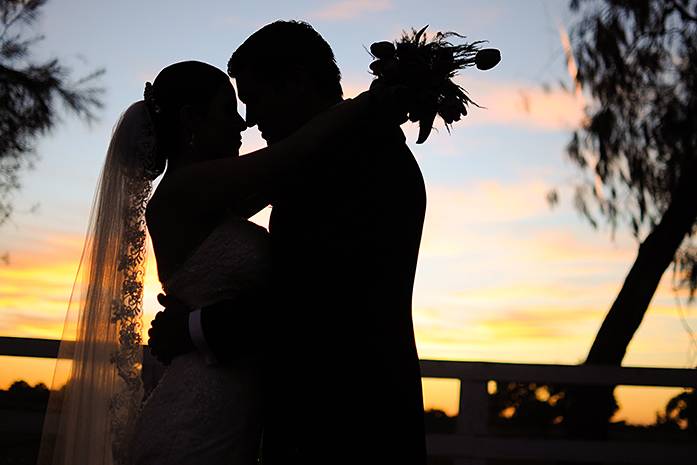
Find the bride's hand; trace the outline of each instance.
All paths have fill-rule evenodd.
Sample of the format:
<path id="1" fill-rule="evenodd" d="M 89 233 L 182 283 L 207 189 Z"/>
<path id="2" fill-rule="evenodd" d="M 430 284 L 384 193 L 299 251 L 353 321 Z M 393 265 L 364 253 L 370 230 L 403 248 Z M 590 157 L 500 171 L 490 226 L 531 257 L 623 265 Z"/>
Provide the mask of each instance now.
<path id="1" fill-rule="evenodd" d="M 191 309 L 175 298 L 161 294 L 158 294 L 158 301 L 166 309 L 157 313 L 151 324 L 151 328 L 148 332 L 149 337 L 148 344 L 152 355 L 159 361 L 165 365 L 169 365 L 176 356 L 193 351 L 195 347 L 189 333 L 188 320 Z"/>

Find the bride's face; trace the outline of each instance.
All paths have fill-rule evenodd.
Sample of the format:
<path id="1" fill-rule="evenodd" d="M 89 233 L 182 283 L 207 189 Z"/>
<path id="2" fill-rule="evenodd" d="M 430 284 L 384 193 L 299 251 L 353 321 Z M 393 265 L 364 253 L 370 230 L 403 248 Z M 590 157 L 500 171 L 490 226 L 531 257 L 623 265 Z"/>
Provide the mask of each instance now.
<path id="1" fill-rule="evenodd" d="M 241 133 L 246 127 L 245 121 L 237 111 L 237 100 L 235 91 L 231 83 L 220 86 L 221 87 L 200 120 L 197 129 L 194 134 L 194 143 L 198 153 L 206 159 L 214 159 L 238 156 L 241 143 Z"/>

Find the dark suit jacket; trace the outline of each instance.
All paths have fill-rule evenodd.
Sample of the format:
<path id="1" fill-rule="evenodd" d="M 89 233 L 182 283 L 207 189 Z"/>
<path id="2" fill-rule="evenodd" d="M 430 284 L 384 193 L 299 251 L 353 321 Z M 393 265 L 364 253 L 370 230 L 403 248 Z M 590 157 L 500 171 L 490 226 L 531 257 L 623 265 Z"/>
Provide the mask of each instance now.
<path id="1" fill-rule="evenodd" d="M 249 310 L 260 318 L 246 322 L 230 320 L 241 308 L 205 309 L 201 317 L 204 334 L 215 353 L 223 358 L 234 355 L 229 352 L 237 332 L 239 340 L 259 338 L 264 352 L 262 367 L 266 411 L 263 444 L 264 464 L 426 464 L 421 383 L 411 312 L 412 292 L 426 204 L 423 177 L 400 129 L 393 127 L 369 135 L 359 134 L 349 140 L 337 140 L 320 159 L 305 168 L 303 176 L 288 180 L 282 198 L 274 202 L 270 224 L 274 275 L 269 293 L 271 303 L 264 312 Z M 231 325 L 257 324 L 262 333 L 231 331 Z"/>

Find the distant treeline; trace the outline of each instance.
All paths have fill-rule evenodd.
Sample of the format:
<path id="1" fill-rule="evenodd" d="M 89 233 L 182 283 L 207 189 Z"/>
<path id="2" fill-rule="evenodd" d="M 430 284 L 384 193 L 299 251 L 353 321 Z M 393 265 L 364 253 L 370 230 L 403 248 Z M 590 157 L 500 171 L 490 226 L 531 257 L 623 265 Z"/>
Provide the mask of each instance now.
<path id="1" fill-rule="evenodd" d="M 45 384 L 39 383 L 34 386 L 30 386 L 26 381 L 15 381 L 7 390 L 0 390 L 0 409 L 5 410 L 20 410 L 41 411 L 45 410 L 48 400 L 50 391 Z"/>
<path id="2" fill-rule="evenodd" d="M 495 435 L 530 437 L 564 437 L 565 388 L 561 387 L 531 383 L 498 382 L 489 397 L 489 430 Z M 34 465 L 41 433 L 41 426 L 50 391 L 42 382 L 32 387 L 26 381 L 16 381 L 6 390 L 0 390 L 0 451 L 0 465 Z M 690 441 L 695 439 L 697 422 L 695 418 L 697 397 L 694 389 L 687 389 L 669 401 L 662 412 L 657 412 L 656 422 L 649 426 L 636 426 L 614 423 L 610 426 L 610 434 L 617 438 L 624 438 L 633 440 Z M 429 410 L 424 413 L 426 433 L 451 434 L 456 432 L 456 417 L 452 417 L 439 410 Z M 431 465 L 450 464 L 447 459 L 432 458 Z M 379 418 L 380 412 L 376 411 L 372 414 Z"/>
<path id="3" fill-rule="evenodd" d="M 567 406 L 564 387 L 532 383 L 496 382 L 493 391 L 489 396 L 489 417 L 493 428 L 508 428 L 518 429 L 529 434 L 544 433 L 562 424 Z M 679 430 L 697 434 L 697 394 L 694 389 L 687 389 L 667 402 L 662 412 L 657 412 L 656 422 L 652 426 L 665 430 Z M 9 410 L 19 410 L 44 411 L 49 395 L 49 389 L 42 382 L 32 387 L 26 381 L 15 381 L 8 390 L 0 390 L 0 409 Z M 439 410 L 430 410 L 425 412 L 426 428 L 428 432 L 448 433 L 455 431 L 455 417 L 451 417 Z"/>

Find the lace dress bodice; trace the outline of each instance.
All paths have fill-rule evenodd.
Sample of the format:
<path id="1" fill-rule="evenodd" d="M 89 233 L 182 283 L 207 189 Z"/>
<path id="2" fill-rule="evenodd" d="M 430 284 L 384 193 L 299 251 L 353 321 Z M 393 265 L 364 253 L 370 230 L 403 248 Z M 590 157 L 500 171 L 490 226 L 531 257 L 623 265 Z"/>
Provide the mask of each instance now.
<path id="1" fill-rule="evenodd" d="M 261 429 L 261 401 L 258 380 L 254 371 L 242 365 L 210 365 L 198 351 L 176 357 L 170 364 L 159 382 L 143 405 L 136 427 L 132 450 L 132 465 L 255 465 Z M 240 293 L 264 289 L 269 278 L 271 261 L 268 234 L 265 229 L 241 218 L 231 216 L 216 228 L 174 274 L 166 279 L 164 290 L 194 308 L 233 298 Z"/>
<path id="2" fill-rule="evenodd" d="M 263 288 L 268 282 L 271 262 L 268 232 L 264 228 L 240 217 L 229 217 L 210 234 L 176 272 L 163 283 L 163 288 L 166 294 L 175 296 L 192 307 L 202 307 L 222 300 L 231 299 L 243 291 L 247 292 Z"/>

